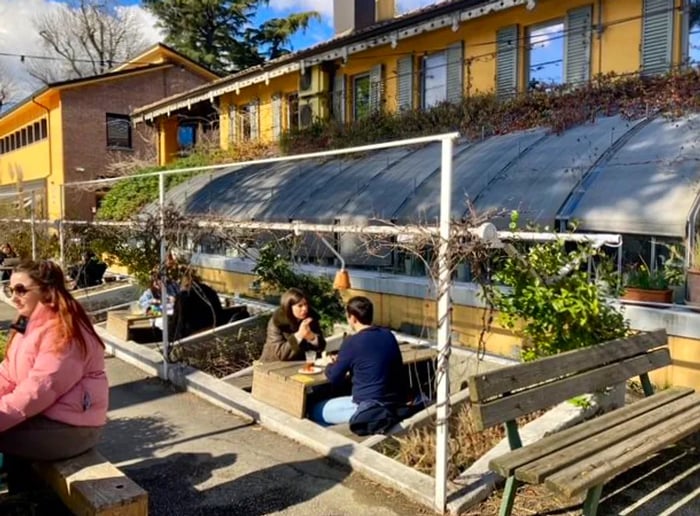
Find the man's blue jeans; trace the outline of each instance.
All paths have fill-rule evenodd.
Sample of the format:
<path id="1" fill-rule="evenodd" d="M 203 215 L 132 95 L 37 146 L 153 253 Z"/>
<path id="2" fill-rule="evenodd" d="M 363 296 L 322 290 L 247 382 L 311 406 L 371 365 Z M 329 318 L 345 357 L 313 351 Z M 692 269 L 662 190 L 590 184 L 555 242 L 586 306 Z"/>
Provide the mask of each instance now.
<path id="1" fill-rule="evenodd" d="M 322 425 L 333 425 L 347 423 L 353 415 L 358 410 L 358 405 L 352 401 L 352 396 L 343 396 L 320 402 L 314 405 L 310 412 L 310 419 Z"/>

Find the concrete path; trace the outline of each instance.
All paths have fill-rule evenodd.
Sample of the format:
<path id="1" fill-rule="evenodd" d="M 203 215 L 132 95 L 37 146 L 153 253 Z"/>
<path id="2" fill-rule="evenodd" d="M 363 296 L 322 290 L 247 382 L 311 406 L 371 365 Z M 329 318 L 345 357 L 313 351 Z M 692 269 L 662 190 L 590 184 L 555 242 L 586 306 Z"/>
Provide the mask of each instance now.
<path id="1" fill-rule="evenodd" d="M 152 378 L 114 358 L 109 358 L 107 367 L 111 386 L 111 404 L 107 429 L 99 450 L 150 493 L 152 515 L 261 515 L 265 514 L 370 515 L 427 514 L 420 507 L 412 504 L 403 497 L 371 483 L 302 446 L 209 404 L 192 395 L 175 391 L 170 385 Z"/>

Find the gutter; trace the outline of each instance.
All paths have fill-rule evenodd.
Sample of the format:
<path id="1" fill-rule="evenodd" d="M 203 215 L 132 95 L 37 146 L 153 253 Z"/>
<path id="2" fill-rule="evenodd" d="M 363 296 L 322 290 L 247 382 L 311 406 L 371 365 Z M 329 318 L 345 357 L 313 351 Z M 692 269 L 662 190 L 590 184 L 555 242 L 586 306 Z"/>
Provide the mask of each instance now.
<path id="1" fill-rule="evenodd" d="M 171 103 L 156 105 L 152 109 L 136 110 L 132 116 L 134 123 L 151 121 L 161 115 L 169 116 L 171 112 L 232 92 L 239 93 L 242 88 L 261 83 L 269 84 L 270 79 L 298 71 L 305 67 L 339 59 L 347 59 L 350 55 L 386 45 L 396 45 L 401 40 L 409 39 L 418 35 L 450 27 L 456 32 L 459 28 L 460 23 L 472 20 L 493 13 L 524 5 L 530 10 L 536 6 L 535 0 L 492 0 L 485 2 L 472 2 L 469 7 L 460 9 L 453 3 L 430 10 L 425 13 L 418 13 L 413 17 L 409 16 L 404 20 L 400 18 L 372 29 L 340 39 L 337 46 L 331 50 L 312 49 L 287 56 L 283 61 L 272 66 L 264 67 L 253 73 L 210 90 L 193 90 L 203 92 L 190 96 L 183 95 Z M 333 39 L 327 44 L 332 47 Z"/>

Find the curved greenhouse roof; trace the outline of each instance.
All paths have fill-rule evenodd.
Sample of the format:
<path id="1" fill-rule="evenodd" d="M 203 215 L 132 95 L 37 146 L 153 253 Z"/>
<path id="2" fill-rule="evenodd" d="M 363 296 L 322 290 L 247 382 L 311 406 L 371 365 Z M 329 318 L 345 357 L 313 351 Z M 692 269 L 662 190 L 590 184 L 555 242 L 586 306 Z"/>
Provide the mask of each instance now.
<path id="1" fill-rule="evenodd" d="M 694 115 L 678 120 L 660 118 L 629 121 L 619 117 L 600 118 L 595 123 L 576 127 L 558 136 L 539 129 L 492 137 L 477 143 L 460 142 L 455 146 L 452 203 L 454 217 L 464 216 L 470 203 L 478 210 L 521 211 L 521 220 L 552 226 L 559 221 L 578 220 L 580 230 L 685 237 L 686 223 L 698 199 L 700 144 L 700 117 Z M 440 144 L 432 144 L 368 152 L 352 157 L 313 159 L 264 165 L 246 165 L 194 178 L 168 191 L 168 199 L 189 214 L 210 215 L 234 220 L 287 222 L 291 220 L 324 223 L 372 218 L 390 220 L 398 223 L 435 222 L 440 214 Z M 503 217 L 494 221 L 497 226 L 505 227 L 507 220 Z"/>

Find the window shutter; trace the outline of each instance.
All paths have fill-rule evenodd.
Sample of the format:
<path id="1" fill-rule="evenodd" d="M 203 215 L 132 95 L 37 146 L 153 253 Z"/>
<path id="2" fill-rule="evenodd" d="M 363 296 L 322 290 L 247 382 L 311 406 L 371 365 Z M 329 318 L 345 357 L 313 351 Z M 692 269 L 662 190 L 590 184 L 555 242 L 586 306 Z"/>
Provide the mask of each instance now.
<path id="1" fill-rule="evenodd" d="M 373 67 L 370 71 L 370 111 L 373 113 L 381 111 L 381 105 L 383 90 L 383 67 L 381 64 Z"/>
<path id="2" fill-rule="evenodd" d="M 250 124 L 251 140 L 258 140 L 260 136 L 259 131 L 259 101 L 255 101 L 251 103 L 249 108 Z"/>
<path id="3" fill-rule="evenodd" d="M 335 120 L 341 123 L 345 123 L 346 97 L 346 78 L 344 74 L 336 73 L 334 77 L 333 94 L 333 113 Z"/>
<path id="4" fill-rule="evenodd" d="M 644 0 L 643 9 L 642 36 L 642 47 L 641 64 L 642 72 L 646 74 L 654 74 L 667 72 L 670 68 L 671 63 L 673 27 L 673 14 L 674 0 Z"/>
<path id="5" fill-rule="evenodd" d="M 497 35 L 496 92 L 499 99 L 508 99 L 514 97 L 517 91 L 518 55 L 518 25 L 508 26 L 497 31 Z"/>
<path id="6" fill-rule="evenodd" d="M 281 135 L 282 127 L 281 121 L 282 113 L 281 114 L 282 106 L 282 99 L 280 94 L 275 94 L 272 98 L 272 105 L 271 103 L 272 111 L 272 135 L 274 140 L 279 140 Z"/>
<path id="7" fill-rule="evenodd" d="M 229 142 L 236 143 L 238 140 L 238 113 L 236 105 L 229 105 Z"/>
<path id="8" fill-rule="evenodd" d="M 413 55 L 399 59 L 397 65 L 398 83 L 398 91 L 397 95 L 399 111 L 413 109 L 413 96 L 414 98 L 413 86 L 414 82 L 413 77 Z"/>
<path id="9" fill-rule="evenodd" d="M 565 55 L 565 74 L 564 81 L 570 85 L 578 86 L 586 82 L 590 79 L 590 73 L 592 17 L 592 6 L 587 6 L 580 8 L 568 11 L 566 20 Z"/>
<path id="10" fill-rule="evenodd" d="M 463 44 L 461 41 L 452 45 L 447 48 L 447 64 L 446 77 L 447 81 L 446 88 L 446 100 L 451 103 L 455 104 L 461 102 L 463 95 L 463 79 L 464 75 L 463 56 Z"/>

